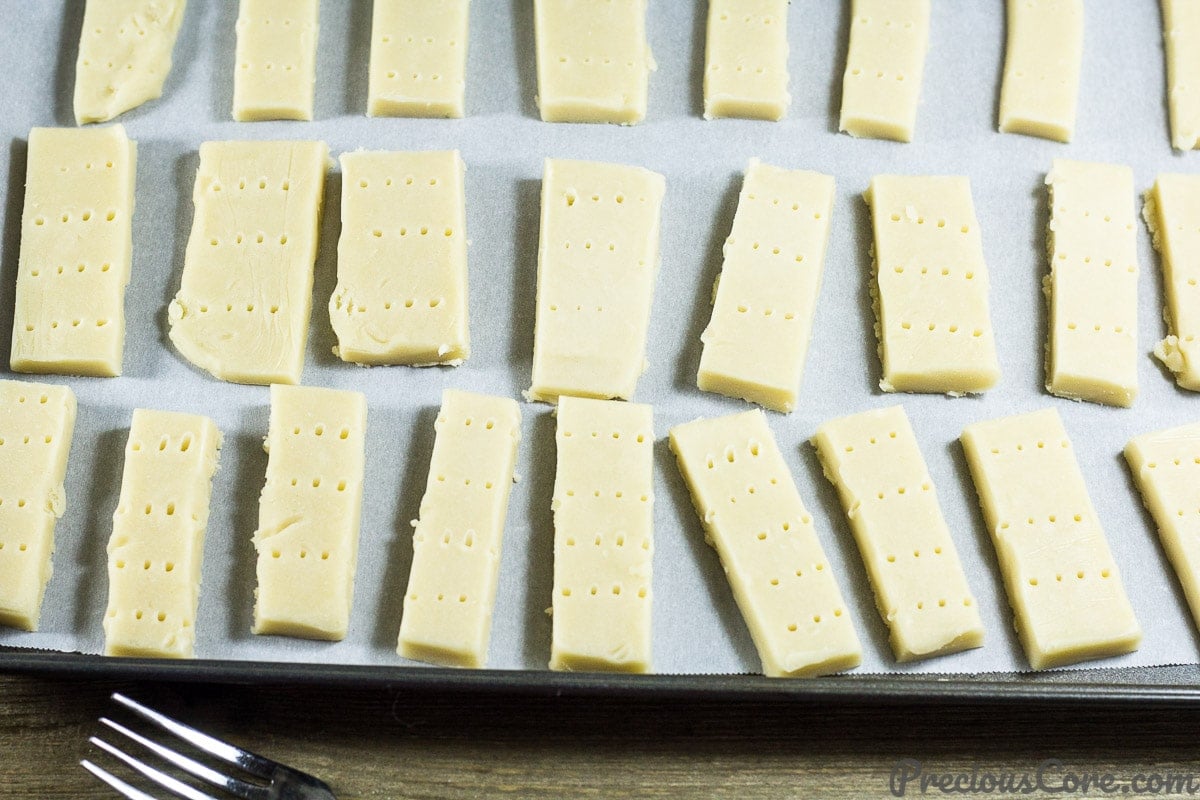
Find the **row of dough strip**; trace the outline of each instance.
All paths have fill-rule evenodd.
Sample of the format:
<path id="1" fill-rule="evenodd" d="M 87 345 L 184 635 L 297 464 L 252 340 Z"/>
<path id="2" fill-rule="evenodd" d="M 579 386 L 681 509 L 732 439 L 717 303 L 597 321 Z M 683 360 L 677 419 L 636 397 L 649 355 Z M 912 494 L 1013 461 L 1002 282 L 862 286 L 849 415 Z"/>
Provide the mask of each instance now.
<path id="1" fill-rule="evenodd" d="M 647 38 L 648 0 L 534 0 L 532 12 L 536 43 L 536 57 L 539 107 L 543 121 L 635 124 L 646 117 L 649 75 L 656 67 Z M 368 115 L 464 117 L 470 0 L 374 0 L 368 64 Z M 931 0 L 853 0 L 849 12 L 849 38 L 838 128 L 855 136 L 910 141 L 914 134 L 931 25 Z M 1084 0 L 1007 0 L 1007 47 L 999 105 L 999 130 L 1066 142 L 1073 138 L 1084 48 Z M 186 0 L 90 0 L 84 16 L 76 70 L 75 113 L 78 124 L 105 121 L 162 94 Z M 788 0 L 709 0 L 704 72 L 704 116 L 782 120 L 790 105 L 788 61 Z M 239 0 L 232 117 L 239 121 L 313 118 L 319 22 L 319 0 Z M 1183 151 L 1200 146 L 1200 93 L 1189 83 L 1200 62 L 1200 12 L 1190 0 L 1162 0 L 1172 146 Z"/>
<path id="2" fill-rule="evenodd" d="M 961 438 L 1029 666 L 1040 669 L 1131 652 L 1142 636 L 1059 414 L 1046 410 L 968 425 Z M 812 676 L 849 669 L 860 663 L 861 649 L 854 621 L 764 413 L 757 410 L 675 425 L 668 437 L 708 541 L 716 550 L 768 676 Z M 557 417 L 557 467 L 551 504 L 555 525 L 550 667 L 562 670 L 651 671 L 654 415 L 647 405 L 564 396 Z M 269 455 L 253 541 L 258 556 L 253 633 L 339 641 L 349 628 L 364 487 L 366 400 L 356 391 L 274 385 L 265 447 Z M 985 631 L 913 430 L 902 407 L 893 406 L 826 421 L 812 438 L 826 476 L 836 487 L 898 661 L 928 658 L 984 645 Z M 397 648 L 404 657 L 462 667 L 485 666 L 510 486 L 514 482 L 521 413 L 515 400 L 452 390 L 445 391 L 418 518 Z M 219 459 L 221 432 L 203 415 L 136 409 L 128 432 L 121 488 L 107 550 L 109 598 L 103 621 L 108 655 L 192 657 L 211 481 Z M 64 513 L 99 513 L 70 503 L 62 485 L 77 412 L 74 394 L 68 387 L 5 380 L 0 389 L 0 624 L 35 631 L 50 576 L 55 520 Z M 1194 472 L 1200 464 L 1200 425 L 1134 437 L 1125 454 L 1198 622 L 1200 561 L 1194 542 L 1200 503 Z"/>
<path id="3" fill-rule="evenodd" d="M 185 359 L 223 381 L 298 384 L 302 379 L 329 152 L 324 142 L 204 142 L 193 194 L 195 212 L 177 294 L 167 307 L 170 341 Z M 470 354 L 464 164 L 456 151 L 420 152 L 351 152 L 341 155 L 342 197 L 337 284 L 327 305 L 340 359 L 359 364 L 460 365 Z M 641 167 L 548 158 L 543 174 L 531 399 L 553 402 L 561 395 L 631 399 L 643 370 L 659 257 L 660 211 L 667 188 L 664 177 Z M 11 360 L 15 372 L 119 376 L 124 346 L 124 290 L 130 279 L 136 145 L 116 126 L 82 129 L 37 128 L 30 133 Z M 987 391 L 1000 379 L 989 307 L 989 275 L 969 183 L 965 177 L 878 175 L 864 192 L 874 224 L 872 293 L 883 391 L 965 394 Z M 750 161 L 727 240 L 697 377 L 698 387 L 786 412 L 796 407 L 830 231 L 835 188 L 832 176 Z M 1055 395 L 1127 408 L 1138 391 L 1136 211 L 1132 172 L 1125 166 L 1056 159 L 1046 179 L 1052 207 L 1048 235 L 1046 386 Z M 1200 386 L 1195 340 L 1200 319 L 1199 261 L 1200 176 L 1163 174 L 1148 193 L 1143 215 L 1162 258 L 1169 335 L 1153 349 L 1185 389 Z"/>

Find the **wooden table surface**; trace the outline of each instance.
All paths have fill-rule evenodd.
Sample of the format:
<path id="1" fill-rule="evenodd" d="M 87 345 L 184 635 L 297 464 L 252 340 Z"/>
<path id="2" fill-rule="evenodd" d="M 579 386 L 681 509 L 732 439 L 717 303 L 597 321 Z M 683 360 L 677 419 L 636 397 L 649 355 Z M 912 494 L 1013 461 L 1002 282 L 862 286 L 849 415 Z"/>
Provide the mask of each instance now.
<path id="1" fill-rule="evenodd" d="M 342 798 L 572 798 L 576 797 L 821 798 L 890 797 L 889 781 L 900 758 L 918 760 L 924 773 L 1033 773 L 1050 758 L 1063 764 L 1044 768 L 1049 786 L 1060 785 L 1064 775 L 1111 772 L 1118 782 L 1162 773 L 1195 774 L 1193 785 L 1200 792 L 1200 710 L 1156 707 L 964 706 L 916 707 L 745 702 L 652 701 L 614 698 L 513 696 L 372 688 L 348 689 L 280 685 L 252 686 L 87 680 L 0 674 L 0 798 L 101 798 L 114 797 L 76 765 L 82 756 L 110 764 L 85 743 L 101 713 L 115 713 L 107 695 L 118 689 L 228 740 L 310 771 L 327 780 Z M 1148 792 L 1118 791 L 1125 797 L 1160 796 Z M 921 796 L 911 782 L 904 796 Z M 1024 796 L 1065 796 L 1041 791 Z"/>

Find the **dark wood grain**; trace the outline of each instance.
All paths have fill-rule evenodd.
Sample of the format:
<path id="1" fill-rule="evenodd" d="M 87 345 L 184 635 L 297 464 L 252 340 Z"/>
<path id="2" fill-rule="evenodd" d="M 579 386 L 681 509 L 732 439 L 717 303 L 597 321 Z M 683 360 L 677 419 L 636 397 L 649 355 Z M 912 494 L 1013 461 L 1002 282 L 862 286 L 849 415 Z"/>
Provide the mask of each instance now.
<path id="1" fill-rule="evenodd" d="M 314 772 L 332 784 L 342 798 L 537 798 L 604 797 L 855 798 L 888 796 L 888 776 L 899 758 L 920 759 L 927 770 L 1034 770 L 1044 758 L 1061 758 L 1067 770 L 1112 772 L 1120 778 L 1147 771 L 1200 772 L 1200 710 L 954 707 L 938 708 L 696 702 L 647 702 L 643 700 L 430 693 L 383 688 L 353 689 L 64 680 L 20 675 L 0 675 L 0 798 L 112 798 L 76 764 L 91 748 L 85 743 L 101 713 L 114 713 L 107 694 L 118 689 L 231 741 Z"/>

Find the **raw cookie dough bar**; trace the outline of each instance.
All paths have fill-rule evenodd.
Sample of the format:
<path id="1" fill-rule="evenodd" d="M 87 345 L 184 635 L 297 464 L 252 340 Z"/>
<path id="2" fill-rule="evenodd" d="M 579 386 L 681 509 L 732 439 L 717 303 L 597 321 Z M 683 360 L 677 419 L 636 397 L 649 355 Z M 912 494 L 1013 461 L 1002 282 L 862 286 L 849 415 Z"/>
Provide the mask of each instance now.
<path id="1" fill-rule="evenodd" d="M 55 523 L 64 511 L 66 498 L 63 484 L 76 416 L 76 397 L 68 387 L 0 379 L 0 625 L 32 631 L 38 628 L 44 591 L 51 576 Z"/>
<path id="2" fill-rule="evenodd" d="M 1154 355 L 1171 371 L 1180 387 L 1200 392 L 1200 352 L 1195 337 L 1200 334 L 1200 227 L 1196 222 L 1200 217 L 1200 175 L 1161 174 L 1153 188 L 1146 193 L 1143 215 L 1152 236 L 1154 248 L 1160 253 L 1165 297 L 1164 317 L 1169 334 L 1154 347 Z"/>
<path id="3" fill-rule="evenodd" d="M 557 464 L 553 499 L 554 519 L 554 582 L 552 596 L 551 670 L 588 671 L 649 672 L 651 665 L 651 632 L 653 533 L 653 419 L 651 406 L 614 401 L 562 397 L 557 412 Z"/>
<path id="4" fill-rule="evenodd" d="M 374 0 L 368 84 L 368 115 L 375 116 L 462 118 L 464 114 L 464 98 L 469 15 L 469 0 Z"/>
<path id="5" fill-rule="evenodd" d="M 1069 142 L 1073 137 L 1083 49 L 1084 0 L 1007 0 L 1007 50 L 1000 98 L 999 131 L 1030 135 L 1061 142 Z"/>
<path id="6" fill-rule="evenodd" d="M 709 0 L 704 85 L 705 118 L 736 117 L 770 120 L 780 120 L 785 116 L 791 99 L 788 88 L 787 0 Z"/>
<path id="7" fill-rule="evenodd" d="M 538 89 L 537 101 L 542 119 L 547 122 L 592 122 L 634 124 L 644 119 L 646 113 L 648 76 L 655 66 L 646 35 L 647 0 L 611 0 L 601 3 L 590 0 L 534 0 Z"/>
<path id="8" fill-rule="evenodd" d="M 1050 194 L 1051 220 L 1048 231 L 1050 275 L 1043 281 L 1050 307 L 1050 333 L 1046 351 L 1047 389 L 1055 395 L 1124 407 L 1132 406 L 1138 390 L 1137 363 L 1140 357 L 1137 347 L 1137 261 L 1133 177 L 1131 169 L 1123 166 L 1056 159 L 1046 181 Z"/>
<path id="9" fill-rule="evenodd" d="M 203 142 L 193 197 L 196 211 L 186 251 L 180 290 L 168 308 L 171 341 L 187 360 L 222 380 L 251 384 L 300 383 L 312 301 L 313 270 L 316 257 L 328 151 L 324 142 L 230 142 Z"/>
<path id="10" fill-rule="evenodd" d="M 592 162 L 546 159 L 542 189 L 535 334 L 531 389 L 526 393 L 529 399 L 553 402 L 561 395 L 630 399 L 646 363 L 645 351 L 653 289 L 659 260 L 660 209 L 666 185 L 662 176 L 642 168 Z"/>
<path id="11" fill-rule="evenodd" d="M 319 0 L 240 0 L 239 15 L 236 25 L 237 41 L 232 116 L 235 121 L 290 120 L 312 120 L 313 112 Z"/>
<path id="12" fill-rule="evenodd" d="M 1193 0 L 1162 0 L 1168 92 L 1168 100 L 1172 146 L 1180 151 L 1200 148 L 1200 82 L 1196 79 L 1200 74 L 1200 5 Z"/>
<path id="13" fill-rule="evenodd" d="M 834 178 L 819 173 L 778 168 L 750 160 L 730 235 L 724 244 L 724 266 L 715 286 L 712 317 L 702 336 L 703 348 L 697 382 L 700 389 L 748 400 L 785 413 L 795 409 L 824 265 L 834 193 Z"/>
<path id="14" fill-rule="evenodd" d="M 877 607 L 889 628 L 892 648 L 898 662 L 906 662 L 982 646 L 984 632 L 975 601 L 942 513 L 924 459 L 903 407 L 893 406 L 826 421 L 812 439 L 827 477 L 836 487 L 875 593 Z"/>
<path id="15" fill-rule="evenodd" d="M 929 36 L 930 0 L 853 0 L 847 62 L 843 80 L 842 102 L 839 129 L 857 137 L 888 139 L 909 143 L 913 136 Z"/>
<path id="16" fill-rule="evenodd" d="M 1200 424 L 1193 424 L 1142 435 L 1129 440 L 1124 452 L 1145 505 L 1154 519 L 1164 548 L 1177 574 L 1195 621 L 1200 627 Z"/>
<path id="17" fill-rule="evenodd" d="M 988 304 L 988 275 L 967 177 L 921 177 L 876 175 L 864 196 L 873 215 L 875 280 L 872 285 L 882 366 L 881 389 L 886 392 L 941 392 L 953 395 L 985 391 L 1000 379 Z"/>
<path id="18" fill-rule="evenodd" d="M 808 677 L 836 672 L 857 666 L 861 660 L 861 647 L 840 592 L 806 510 L 762 412 L 754 410 L 735 415 L 691 422 L 670 429 L 670 444 L 704 527 L 706 539 L 717 551 L 735 597 L 760 655 L 764 674 L 770 677 Z"/>
<path id="19" fill-rule="evenodd" d="M 85 7 L 76 66 L 74 94 L 74 114 L 78 124 L 106 121 L 161 95 L 164 83 L 172 67 L 172 54 L 185 9 L 185 0 L 88 0 Z"/>
<path id="20" fill-rule="evenodd" d="M 520 411 L 515 400 L 448 389 L 443 393 L 426 488 L 415 525 L 413 555 L 398 643 L 398 654 L 407 658 L 450 666 L 478 668 L 486 663 L 505 521 L 520 435 Z"/>
<path id="21" fill-rule="evenodd" d="M 344 360 L 362 364 L 459 365 L 469 354 L 467 283 L 467 247 L 464 200 L 464 167 L 458 152 L 357 152 L 342 154 L 342 228 L 338 248 L 338 283 L 328 305 L 331 323 L 339 341 L 335 353 Z"/>
<path id="22" fill-rule="evenodd" d="M 1018 633 L 1032 669 L 1039 670 L 1130 652 L 1138 648 L 1142 636 L 1057 411 L 1046 410 L 973 424 L 964 429 L 961 440 L 996 552 Z"/>
<path id="23" fill-rule="evenodd" d="M 126 449 L 120 497 L 113 518 L 113 531 L 107 547 L 109 588 L 107 607 L 103 623 L 106 655 L 189 658 L 193 655 L 204 540 L 209 513 L 212 478 L 218 464 L 221 435 L 211 418 L 189 414 L 135 408 Z"/>
<path id="24" fill-rule="evenodd" d="M 260 497 L 259 525 L 253 539 L 257 554 L 257 587 L 253 634 L 276 634 L 335 641 L 344 639 L 348 628 L 356 567 L 363 485 L 366 402 L 362 393 L 322 388 L 272 385 L 269 431 L 263 448 L 269 453 L 265 486 Z"/>
<path id="25" fill-rule="evenodd" d="M 72 374 L 107 377 L 121 375 L 125 334 L 124 296 L 130 278 L 137 147 L 120 125 L 90 129 L 35 128 L 30 132 L 10 363 L 15 372 Z"/>

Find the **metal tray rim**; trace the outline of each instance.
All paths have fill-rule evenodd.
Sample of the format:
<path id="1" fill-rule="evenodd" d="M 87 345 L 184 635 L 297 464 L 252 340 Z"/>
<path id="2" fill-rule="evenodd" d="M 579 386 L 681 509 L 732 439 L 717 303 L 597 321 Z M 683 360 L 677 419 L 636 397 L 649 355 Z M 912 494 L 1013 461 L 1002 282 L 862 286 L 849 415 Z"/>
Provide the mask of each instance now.
<path id="1" fill-rule="evenodd" d="M 262 684 L 274 683 L 538 696 L 595 698 L 603 697 L 642 701 L 689 700 L 860 705 L 953 704 L 1156 705 L 1200 708 L 1200 667 L 1184 665 L 1142 668 L 1130 672 L 1136 680 L 1114 683 L 1112 668 L 1050 673 L 927 674 L 862 674 L 791 680 L 752 675 L 717 675 L 582 673 L 524 670 L 464 670 L 449 668 L 213 660 L 169 661 L 0 647 L 0 670 L 62 678 L 87 679 L 152 680 L 189 683 Z M 1191 672 L 1188 682 L 1140 683 L 1135 678 L 1173 669 Z"/>

